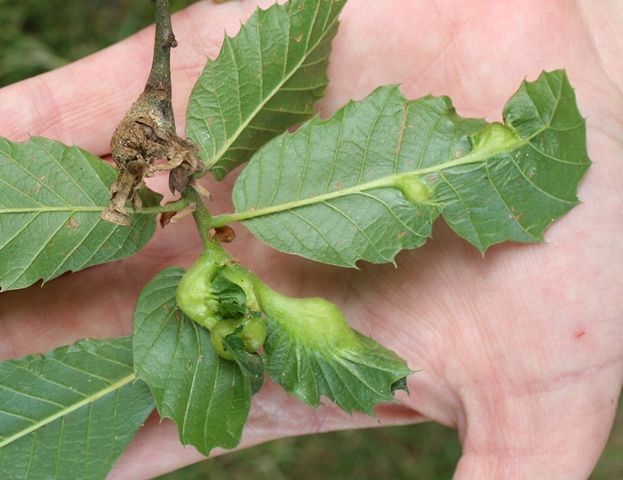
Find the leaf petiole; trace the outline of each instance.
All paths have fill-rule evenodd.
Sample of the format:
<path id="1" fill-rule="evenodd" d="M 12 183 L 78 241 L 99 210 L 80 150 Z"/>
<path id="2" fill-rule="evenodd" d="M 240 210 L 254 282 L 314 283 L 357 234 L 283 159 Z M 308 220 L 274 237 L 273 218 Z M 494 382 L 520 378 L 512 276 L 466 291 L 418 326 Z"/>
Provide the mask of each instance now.
<path id="1" fill-rule="evenodd" d="M 160 205 L 151 207 L 144 207 L 137 210 L 128 210 L 132 213 L 139 214 L 148 214 L 170 212 L 177 212 L 182 210 L 189 205 L 187 198 L 183 197 L 178 200 L 174 202 L 168 203 L 164 205 Z"/>

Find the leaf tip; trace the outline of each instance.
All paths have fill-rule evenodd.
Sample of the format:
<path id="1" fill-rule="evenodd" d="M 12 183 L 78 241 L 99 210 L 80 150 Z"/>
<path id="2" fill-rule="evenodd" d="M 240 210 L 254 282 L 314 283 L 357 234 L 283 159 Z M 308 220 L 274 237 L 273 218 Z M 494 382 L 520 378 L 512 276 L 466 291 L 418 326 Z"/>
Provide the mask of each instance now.
<path id="1" fill-rule="evenodd" d="M 404 391 L 408 394 L 410 394 L 408 387 L 407 378 L 409 374 L 410 375 L 416 372 L 412 371 L 414 370 L 410 370 L 408 375 L 407 376 L 402 377 L 391 384 L 390 389 L 392 394 L 395 394 L 395 392 L 400 391 Z"/>

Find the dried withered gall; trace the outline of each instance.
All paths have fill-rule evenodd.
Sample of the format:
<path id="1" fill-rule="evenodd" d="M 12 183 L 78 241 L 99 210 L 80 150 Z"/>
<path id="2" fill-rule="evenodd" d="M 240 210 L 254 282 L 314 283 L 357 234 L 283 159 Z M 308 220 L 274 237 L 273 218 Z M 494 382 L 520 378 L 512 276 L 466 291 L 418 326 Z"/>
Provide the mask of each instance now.
<path id="1" fill-rule="evenodd" d="M 170 171 L 169 185 L 173 193 L 184 191 L 198 167 L 199 162 L 197 150 L 191 141 L 180 138 L 176 132 L 171 97 L 170 49 L 178 45 L 173 33 L 168 8 L 168 0 L 156 0 L 156 28 L 154 50 L 151 71 L 143 92 L 131 107 L 115 130 L 111 142 L 112 157 L 120 171 L 111 188 L 111 202 L 102 214 L 102 218 L 113 223 L 125 225 L 129 224 L 129 218 L 125 206 L 129 200 L 135 210 L 142 206 L 137 192 L 143 185 L 144 179 L 160 171 Z"/>

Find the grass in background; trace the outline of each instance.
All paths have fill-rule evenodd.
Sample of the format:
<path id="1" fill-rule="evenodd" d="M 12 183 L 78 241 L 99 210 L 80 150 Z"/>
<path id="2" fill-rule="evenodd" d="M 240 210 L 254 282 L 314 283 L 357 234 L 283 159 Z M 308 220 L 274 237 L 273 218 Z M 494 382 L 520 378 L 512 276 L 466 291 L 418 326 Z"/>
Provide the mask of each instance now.
<path id="1" fill-rule="evenodd" d="M 397 480 L 442 480 L 451 479 L 454 468 L 460 456 L 460 448 L 455 431 L 437 424 L 430 423 L 411 426 L 329 433 L 308 437 L 301 437 L 278 440 L 196 464 L 159 478 L 159 480 L 234 480 L 284 480 L 349 479 L 354 478 L 364 480 L 388 479 Z M 623 400 L 619 405 L 619 411 L 609 443 L 590 480 L 608 480 L 623 479 Z"/>
<path id="2" fill-rule="evenodd" d="M 415 426 L 383 428 L 322 434 L 308 437 L 299 437 L 275 441 L 206 461 L 159 478 L 162 480 L 248 480 L 284 480 L 289 479 L 306 480 L 329 479 L 426 479 L 443 480 L 450 479 L 460 454 L 460 448 L 455 431 L 430 423 Z"/>
<path id="3" fill-rule="evenodd" d="M 461 452 L 455 431 L 435 424 L 423 424 L 415 426 L 387 428 L 333 433 L 279 440 L 203 462 L 160 478 L 160 480 L 234 480 L 252 478 L 256 480 L 277 480 L 294 478 L 301 480 L 356 478 L 361 479 L 449 479 Z M 0 87 L 60 66 L 112 44 L 151 23 L 153 14 L 151 0 L 0 0 Z M 605 452 L 591 480 L 610 480 L 623 478 L 623 418 L 621 404 L 615 427 Z M 171 0 L 172 8 L 179 9 L 191 4 L 194 0 Z"/>
<path id="4" fill-rule="evenodd" d="M 55 68 L 87 55 L 128 36 L 152 22 L 153 14 L 151 0 L 0 0 L 0 87 Z M 171 7 L 176 10 L 191 4 L 195 0 L 170 0 Z"/>

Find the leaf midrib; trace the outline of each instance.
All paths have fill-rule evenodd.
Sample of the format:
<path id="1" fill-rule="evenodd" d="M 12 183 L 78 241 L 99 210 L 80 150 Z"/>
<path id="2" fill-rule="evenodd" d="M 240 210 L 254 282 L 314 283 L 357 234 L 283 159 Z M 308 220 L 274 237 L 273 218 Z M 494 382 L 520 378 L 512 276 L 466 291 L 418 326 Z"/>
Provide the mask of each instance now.
<path id="1" fill-rule="evenodd" d="M 11 208 L 0 208 L 0 215 L 6 214 L 33 213 L 60 212 L 72 212 L 76 213 L 83 212 L 101 212 L 107 207 L 103 206 L 84 207 L 70 206 L 55 207 L 47 206 L 43 206 L 41 207 Z M 159 210 L 149 210 L 143 209 L 134 211 L 129 209 L 129 213 L 136 215 L 152 215 L 161 211 Z"/>
<path id="2" fill-rule="evenodd" d="M 371 181 L 359 184 L 343 189 L 277 205 L 215 216 L 212 223 L 213 227 L 220 227 L 233 222 L 238 222 L 291 210 L 362 192 L 368 190 L 383 188 L 395 188 L 400 179 L 406 177 L 420 176 L 439 172 L 451 168 L 487 161 L 487 159 L 501 153 L 509 153 L 530 143 L 530 138 L 517 138 L 513 141 L 496 148 L 485 148 L 473 151 L 463 157 L 436 165 L 424 168 L 393 174 Z"/>
<path id="3" fill-rule="evenodd" d="M 0 214 L 23 213 L 31 213 L 35 212 L 39 213 L 46 212 L 99 212 L 103 211 L 105 207 L 101 206 L 93 207 L 71 207 L 67 206 L 59 207 L 51 207 L 44 206 L 40 207 L 12 208 L 0 208 Z"/>
<path id="4" fill-rule="evenodd" d="M 134 372 L 120 379 L 106 387 L 63 409 L 8 437 L 0 442 L 0 449 L 35 431 L 47 425 L 60 418 L 64 417 L 86 405 L 93 403 L 106 395 L 119 389 L 135 380 L 137 378 Z"/>
<path id="5" fill-rule="evenodd" d="M 233 134 L 228 141 L 224 143 L 220 150 L 215 153 L 213 158 L 210 163 L 206 165 L 205 170 L 210 170 L 213 166 L 217 164 L 252 121 L 261 111 L 279 92 L 282 88 L 299 70 L 311 53 L 323 42 L 333 26 L 339 20 L 337 15 L 333 20 L 324 30 L 319 39 L 311 48 L 308 45 L 307 50 L 300 60 L 295 65 L 287 76 L 279 83 L 251 113 Z M 318 2 L 318 6 L 315 14 L 314 21 L 310 29 L 309 35 L 313 34 L 313 28 L 321 2 Z"/>

